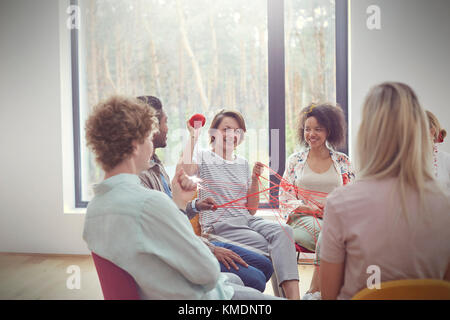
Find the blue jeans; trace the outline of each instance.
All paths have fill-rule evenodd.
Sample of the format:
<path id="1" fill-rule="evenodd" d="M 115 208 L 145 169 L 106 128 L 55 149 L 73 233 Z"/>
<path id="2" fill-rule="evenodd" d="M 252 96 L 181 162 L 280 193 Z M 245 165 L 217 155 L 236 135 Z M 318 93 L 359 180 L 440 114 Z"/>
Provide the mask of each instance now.
<path id="1" fill-rule="evenodd" d="M 231 250 L 240 256 L 249 266 L 246 268 L 238 264 L 239 270 L 235 270 L 231 265 L 229 270 L 220 262 L 221 272 L 228 272 L 233 273 L 240 277 L 245 286 L 259 290 L 260 292 L 264 292 L 266 286 L 266 282 L 270 279 L 273 273 L 273 267 L 271 261 L 267 257 L 235 245 L 213 241 L 215 242 L 210 242 L 216 246 Z"/>

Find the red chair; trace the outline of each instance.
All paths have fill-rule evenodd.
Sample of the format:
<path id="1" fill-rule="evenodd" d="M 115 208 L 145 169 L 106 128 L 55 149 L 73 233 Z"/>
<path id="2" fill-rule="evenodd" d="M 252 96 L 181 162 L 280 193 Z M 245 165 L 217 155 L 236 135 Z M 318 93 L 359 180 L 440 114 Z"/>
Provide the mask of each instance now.
<path id="1" fill-rule="evenodd" d="M 299 259 L 300 253 L 310 253 L 314 254 L 315 252 L 309 250 L 303 247 L 296 243 L 295 242 L 295 246 L 297 254 L 297 262 Z"/>
<path id="2" fill-rule="evenodd" d="M 92 252 L 92 255 L 99 279 L 104 297 L 105 300 L 140 300 L 138 287 L 133 277 L 128 273 L 111 262 L 99 256 Z"/>

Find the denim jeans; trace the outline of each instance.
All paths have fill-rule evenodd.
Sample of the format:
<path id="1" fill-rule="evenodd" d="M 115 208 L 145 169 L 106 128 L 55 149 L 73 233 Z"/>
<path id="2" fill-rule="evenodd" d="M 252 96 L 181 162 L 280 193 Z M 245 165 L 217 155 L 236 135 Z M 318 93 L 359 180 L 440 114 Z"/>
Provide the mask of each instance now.
<path id="1" fill-rule="evenodd" d="M 216 246 L 231 250 L 240 256 L 249 266 L 246 268 L 243 266 L 236 263 L 240 270 L 235 270 L 231 265 L 229 270 L 220 262 L 221 272 L 233 273 L 240 277 L 245 286 L 259 290 L 260 292 L 264 292 L 266 286 L 266 282 L 271 278 L 273 271 L 273 267 L 271 261 L 267 257 L 235 245 L 215 241 L 210 242 Z"/>

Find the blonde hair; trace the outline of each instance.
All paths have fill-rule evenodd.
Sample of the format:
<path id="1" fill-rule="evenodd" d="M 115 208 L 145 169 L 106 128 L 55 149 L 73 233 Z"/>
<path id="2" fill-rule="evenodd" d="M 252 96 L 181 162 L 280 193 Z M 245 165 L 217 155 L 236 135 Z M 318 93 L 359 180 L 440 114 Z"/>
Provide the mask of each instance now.
<path id="1" fill-rule="evenodd" d="M 362 121 L 357 137 L 358 161 L 360 170 L 359 177 L 363 179 L 367 178 L 380 179 L 392 177 L 397 178 L 397 190 L 400 194 L 402 210 L 406 217 L 406 189 L 412 189 L 418 192 L 420 205 L 424 210 L 424 205 L 426 189 L 426 182 L 434 180 L 431 168 L 432 146 L 429 136 L 429 129 L 425 114 L 414 91 L 408 86 L 402 83 L 386 82 L 371 89 L 365 100 L 363 108 Z"/>
<path id="2" fill-rule="evenodd" d="M 440 124 L 436 116 L 431 112 L 427 110 L 426 112 L 428 119 L 429 123 L 429 127 L 430 129 L 434 128 L 435 129 L 434 140 L 435 143 L 442 143 L 445 138 L 447 134 L 446 130 L 442 129 Z"/>

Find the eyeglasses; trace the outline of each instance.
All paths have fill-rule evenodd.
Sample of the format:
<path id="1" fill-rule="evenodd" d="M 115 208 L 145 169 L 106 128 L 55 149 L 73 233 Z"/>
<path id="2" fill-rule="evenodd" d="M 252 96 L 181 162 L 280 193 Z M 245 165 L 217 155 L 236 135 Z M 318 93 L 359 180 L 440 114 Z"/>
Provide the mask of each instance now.
<path id="1" fill-rule="evenodd" d="M 224 133 L 231 133 L 231 132 L 235 134 L 236 135 L 242 135 L 244 132 L 244 130 L 239 128 L 235 129 L 229 128 L 226 128 L 218 130 Z"/>

